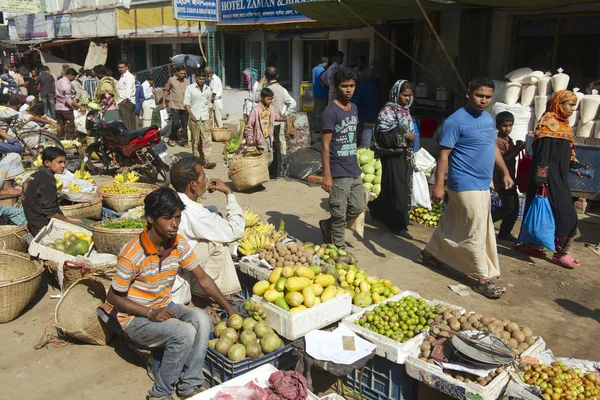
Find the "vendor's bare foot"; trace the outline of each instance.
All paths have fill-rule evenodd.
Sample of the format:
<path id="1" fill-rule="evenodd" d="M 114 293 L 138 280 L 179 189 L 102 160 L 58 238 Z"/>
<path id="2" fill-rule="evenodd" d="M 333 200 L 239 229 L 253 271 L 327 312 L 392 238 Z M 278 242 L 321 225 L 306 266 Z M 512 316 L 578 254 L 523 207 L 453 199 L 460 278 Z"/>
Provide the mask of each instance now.
<path id="1" fill-rule="evenodd" d="M 21 188 L 6 186 L 0 191 L 0 195 L 18 195 L 22 194 L 22 190 Z"/>

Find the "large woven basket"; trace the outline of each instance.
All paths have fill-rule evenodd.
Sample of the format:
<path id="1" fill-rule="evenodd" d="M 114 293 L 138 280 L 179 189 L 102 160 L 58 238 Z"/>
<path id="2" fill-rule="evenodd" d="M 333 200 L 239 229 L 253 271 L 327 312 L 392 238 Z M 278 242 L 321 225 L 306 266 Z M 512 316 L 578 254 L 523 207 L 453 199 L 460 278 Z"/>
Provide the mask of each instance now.
<path id="1" fill-rule="evenodd" d="M 212 128 L 210 129 L 212 137 L 212 140 L 216 142 L 225 142 L 230 139 L 232 134 L 232 130 L 230 128 L 224 127 L 222 128 Z"/>
<path id="2" fill-rule="evenodd" d="M 78 280 L 66 291 L 56 307 L 55 312 L 55 324 L 61 333 L 83 342 L 96 345 L 106 345 L 112 336 L 112 330 L 107 326 L 101 322 L 96 312 L 97 307 L 104 303 L 107 297 L 107 292 L 105 284 L 101 280 L 90 277 L 85 277 Z"/>
<path id="3" fill-rule="evenodd" d="M 42 277 L 43 267 L 36 261 L 31 261 L 28 254 L 21 253 L 10 251 L 0 250 L 0 323 L 5 323 L 14 320 L 26 307 L 31 301 L 39 289 Z"/>
<path id="4" fill-rule="evenodd" d="M 103 197 L 98 193 L 94 198 L 94 199 L 88 202 L 84 202 L 71 205 L 67 206 L 61 206 L 60 208 L 64 215 L 67 217 L 79 218 L 78 217 L 91 219 L 94 220 L 100 220 L 102 213 L 102 203 Z"/>
<path id="5" fill-rule="evenodd" d="M 143 205 L 145 196 L 159 187 L 155 185 L 142 183 L 125 183 L 124 186 L 138 188 L 142 190 L 142 193 L 130 194 L 107 194 L 102 192 L 102 187 L 99 188 L 99 192 L 102 196 L 104 204 L 109 208 L 118 213 L 124 212 L 138 206 Z"/>
<path id="6" fill-rule="evenodd" d="M 23 236 L 27 233 L 27 227 L 25 226 L 20 227 L 13 225 L 0 225 L 0 249 L 6 250 L 10 250 L 25 253 L 27 248 L 27 244 Z"/>
<path id="7" fill-rule="evenodd" d="M 102 223 L 107 221 L 102 221 L 94 224 L 91 229 L 95 247 L 99 253 L 106 253 L 118 255 L 123 246 L 132 239 L 138 236 L 143 230 L 143 228 L 135 229 L 112 229 L 101 227 Z M 123 218 L 115 219 L 109 221 L 111 222 L 119 221 Z"/>
<path id="8" fill-rule="evenodd" d="M 268 162 L 265 154 L 257 151 L 243 155 L 243 153 L 229 160 L 229 177 L 236 189 L 241 191 L 256 187 L 268 181 L 269 179 Z"/>

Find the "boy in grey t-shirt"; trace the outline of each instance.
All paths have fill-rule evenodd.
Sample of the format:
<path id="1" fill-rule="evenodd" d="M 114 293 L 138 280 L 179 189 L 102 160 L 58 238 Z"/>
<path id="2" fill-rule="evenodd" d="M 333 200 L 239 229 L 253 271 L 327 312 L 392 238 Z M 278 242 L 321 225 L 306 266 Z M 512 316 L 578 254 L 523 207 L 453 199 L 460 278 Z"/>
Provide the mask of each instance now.
<path id="1" fill-rule="evenodd" d="M 357 158 L 357 143 L 358 111 L 356 106 L 350 100 L 354 93 L 356 85 L 356 74 L 348 68 L 342 68 L 334 74 L 334 82 L 337 94 L 335 99 L 329 104 L 323 113 L 321 122 L 322 140 L 322 153 L 323 175 L 322 188 L 330 194 L 329 199 L 331 218 L 319 222 L 324 241 L 335 244 L 338 248 L 345 248 L 345 229 L 347 222 L 353 220 L 361 214 L 365 208 L 364 191 L 361 178 L 361 172 Z"/>

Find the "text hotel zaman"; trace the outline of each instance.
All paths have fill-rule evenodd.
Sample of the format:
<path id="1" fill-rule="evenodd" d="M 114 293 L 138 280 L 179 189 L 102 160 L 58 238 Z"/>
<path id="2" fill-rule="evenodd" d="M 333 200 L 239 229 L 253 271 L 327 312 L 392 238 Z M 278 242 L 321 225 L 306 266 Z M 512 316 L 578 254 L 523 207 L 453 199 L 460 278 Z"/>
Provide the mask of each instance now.
<path id="1" fill-rule="evenodd" d="M 221 1 L 221 10 L 225 11 L 246 10 L 246 9 L 261 8 L 277 7 L 286 6 L 292 4 L 302 3 L 307 0 L 233 0 L 229 1 Z"/>

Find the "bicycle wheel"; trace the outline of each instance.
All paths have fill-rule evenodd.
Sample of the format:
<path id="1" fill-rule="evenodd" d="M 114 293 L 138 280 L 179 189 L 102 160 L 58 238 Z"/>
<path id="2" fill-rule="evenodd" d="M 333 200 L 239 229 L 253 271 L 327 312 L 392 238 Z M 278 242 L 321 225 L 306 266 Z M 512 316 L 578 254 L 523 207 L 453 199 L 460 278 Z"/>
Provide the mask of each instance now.
<path id="1" fill-rule="evenodd" d="M 29 156 L 34 159 L 41 154 L 41 149 L 48 147 L 57 147 L 64 150 L 64 147 L 59 139 L 52 134 L 44 132 L 31 131 L 29 132 L 19 133 L 18 137 L 23 145 L 24 149 L 23 154 L 24 157 Z"/>

